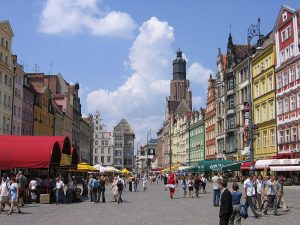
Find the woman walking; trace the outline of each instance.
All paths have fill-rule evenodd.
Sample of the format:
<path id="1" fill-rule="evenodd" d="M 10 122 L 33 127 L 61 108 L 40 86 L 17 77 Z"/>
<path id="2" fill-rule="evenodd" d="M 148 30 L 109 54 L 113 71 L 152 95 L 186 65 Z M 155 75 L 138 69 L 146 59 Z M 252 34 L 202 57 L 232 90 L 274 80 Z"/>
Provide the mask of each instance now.
<path id="1" fill-rule="evenodd" d="M 170 193 L 170 197 L 172 200 L 175 192 L 175 183 L 176 185 L 175 181 L 175 177 L 174 173 L 171 173 L 168 180 L 168 184 Z"/>
<path id="2" fill-rule="evenodd" d="M 239 185 L 236 183 L 235 182 L 232 186 L 232 191 L 231 193 L 232 197 L 232 201 L 233 209 L 232 214 L 229 220 L 229 225 L 240 225 L 241 223 L 241 217 L 240 215 L 241 205 L 240 201 L 242 196 L 242 193 L 238 191 L 239 189 Z"/>
<path id="3" fill-rule="evenodd" d="M 204 174 L 202 174 L 201 184 L 203 191 L 204 194 L 206 194 L 206 186 L 207 180 Z"/>
<path id="4" fill-rule="evenodd" d="M 14 206 L 16 206 L 18 208 L 18 212 L 20 215 L 21 211 L 18 203 L 19 191 L 19 187 L 17 183 L 16 184 L 16 179 L 14 176 L 11 181 L 12 182 L 9 189 L 10 189 L 10 201 L 11 205 L 10 210 L 8 213 L 8 215 L 12 214 Z"/>
<path id="5" fill-rule="evenodd" d="M 181 182 L 181 185 L 184 192 L 184 197 L 186 197 L 187 191 L 187 185 L 186 178 L 184 175 L 183 178 Z"/>
<path id="6" fill-rule="evenodd" d="M 193 176 L 191 175 L 189 175 L 188 183 L 189 197 L 192 197 L 193 199 L 193 189 L 194 183 Z"/>

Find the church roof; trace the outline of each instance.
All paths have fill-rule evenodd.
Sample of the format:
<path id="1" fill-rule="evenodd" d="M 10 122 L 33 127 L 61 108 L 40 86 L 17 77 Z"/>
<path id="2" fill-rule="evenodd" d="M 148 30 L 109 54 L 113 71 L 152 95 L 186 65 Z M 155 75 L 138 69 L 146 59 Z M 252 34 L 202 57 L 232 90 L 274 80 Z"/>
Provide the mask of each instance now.
<path id="1" fill-rule="evenodd" d="M 190 112 L 191 110 L 186 100 L 184 99 L 182 99 L 175 112 L 177 115 L 182 115 L 186 113 L 186 112 Z"/>

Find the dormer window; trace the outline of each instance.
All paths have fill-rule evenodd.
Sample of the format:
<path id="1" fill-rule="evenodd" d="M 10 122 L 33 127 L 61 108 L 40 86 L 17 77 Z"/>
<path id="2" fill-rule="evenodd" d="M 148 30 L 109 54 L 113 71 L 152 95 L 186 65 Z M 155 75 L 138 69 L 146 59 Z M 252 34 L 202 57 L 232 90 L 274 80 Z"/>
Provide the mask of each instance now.
<path id="1" fill-rule="evenodd" d="M 287 12 L 284 12 L 282 15 L 282 20 L 283 22 L 286 21 L 287 17 Z"/>

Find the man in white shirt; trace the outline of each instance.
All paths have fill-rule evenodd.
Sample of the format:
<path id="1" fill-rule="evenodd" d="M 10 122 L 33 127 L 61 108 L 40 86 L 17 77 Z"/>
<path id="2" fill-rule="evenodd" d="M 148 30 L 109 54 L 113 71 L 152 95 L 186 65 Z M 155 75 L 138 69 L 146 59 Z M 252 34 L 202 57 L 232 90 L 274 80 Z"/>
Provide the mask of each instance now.
<path id="1" fill-rule="evenodd" d="M 31 197 L 31 201 L 36 201 L 37 199 L 36 188 L 37 190 L 37 183 L 35 179 L 36 178 L 32 178 L 32 179 L 29 184 L 29 186 Z"/>
<path id="2" fill-rule="evenodd" d="M 246 200 L 245 204 L 247 208 L 250 206 L 251 210 L 256 218 L 257 218 L 261 215 L 256 212 L 255 207 L 253 203 L 253 198 L 255 198 L 254 192 L 255 194 L 255 189 L 253 180 L 253 176 L 251 175 L 249 175 L 248 179 L 245 180 L 244 183 L 245 198 Z"/>
<path id="3" fill-rule="evenodd" d="M 213 193 L 213 204 L 215 207 L 219 206 L 220 194 L 220 182 L 221 180 L 217 173 L 216 172 L 212 178 L 213 188 L 214 195 Z"/>
<path id="4" fill-rule="evenodd" d="M 60 176 L 59 175 L 56 179 L 55 193 L 56 199 L 56 204 L 59 204 L 60 202 L 63 203 L 64 193 L 64 185 L 63 181 L 62 181 Z"/>
<path id="5" fill-rule="evenodd" d="M 6 206 L 4 205 L 9 203 L 9 184 L 7 180 L 6 176 L 5 174 L 2 178 L 1 184 L 0 187 L 0 206 L 1 212 L 3 212 L 5 207 Z"/>
<path id="6" fill-rule="evenodd" d="M 264 209 L 263 212 L 266 216 L 267 215 L 267 211 L 270 206 L 273 205 L 274 205 L 274 203 L 276 196 L 275 189 L 274 191 L 275 178 L 276 177 L 272 176 L 271 175 L 270 180 L 269 180 L 265 182 L 265 185 L 267 189 L 267 200 L 264 205 Z M 273 214 L 277 215 L 277 211 L 276 213 Z"/>

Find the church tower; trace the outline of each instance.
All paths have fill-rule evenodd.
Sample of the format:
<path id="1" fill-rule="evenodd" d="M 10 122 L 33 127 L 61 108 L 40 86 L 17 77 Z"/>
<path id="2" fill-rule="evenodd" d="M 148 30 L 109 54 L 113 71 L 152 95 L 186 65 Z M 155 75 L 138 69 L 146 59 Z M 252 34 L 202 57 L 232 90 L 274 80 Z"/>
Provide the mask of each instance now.
<path id="1" fill-rule="evenodd" d="M 184 58 L 182 56 L 182 51 L 178 49 L 176 59 L 173 60 L 173 78 L 170 83 L 170 95 L 168 101 L 169 114 L 170 113 L 175 113 L 178 107 L 183 99 L 185 103 L 188 107 L 190 112 L 192 109 L 192 93 L 190 89 L 190 84 L 189 80 L 186 79 L 186 62 Z"/>

